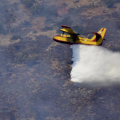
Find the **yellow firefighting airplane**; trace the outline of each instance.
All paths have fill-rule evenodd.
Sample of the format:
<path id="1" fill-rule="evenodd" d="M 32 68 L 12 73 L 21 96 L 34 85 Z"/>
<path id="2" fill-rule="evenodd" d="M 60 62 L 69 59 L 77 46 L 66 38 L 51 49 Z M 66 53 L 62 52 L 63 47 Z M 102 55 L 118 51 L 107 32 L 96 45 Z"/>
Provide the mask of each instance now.
<path id="1" fill-rule="evenodd" d="M 107 29 L 105 28 L 101 28 L 98 32 L 94 32 L 93 31 L 94 35 L 91 39 L 85 38 L 81 38 L 83 37 L 78 36 L 79 34 L 75 32 L 69 27 L 65 25 L 60 26 L 63 28 L 61 29 L 59 29 L 63 32 L 63 34 L 58 35 L 53 37 L 53 40 L 58 42 L 70 44 L 70 45 L 75 44 L 80 44 L 95 45 L 102 45 L 102 43 L 104 39 L 105 34 Z M 69 35 L 65 35 L 64 33 L 66 33 L 70 34 Z"/>

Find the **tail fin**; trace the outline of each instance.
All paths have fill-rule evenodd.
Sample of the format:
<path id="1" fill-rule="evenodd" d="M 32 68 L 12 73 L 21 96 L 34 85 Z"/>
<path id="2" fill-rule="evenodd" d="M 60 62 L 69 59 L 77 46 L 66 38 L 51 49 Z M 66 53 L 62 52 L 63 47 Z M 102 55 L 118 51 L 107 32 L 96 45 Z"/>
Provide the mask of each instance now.
<path id="1" fill-rule="evenodd" d="M 96 35 L 96 39 L 93 40 L 96 42 L 101 38 L 99 37 L 102 37 L 99 33 L 95 32 L 92 32 Z"/>

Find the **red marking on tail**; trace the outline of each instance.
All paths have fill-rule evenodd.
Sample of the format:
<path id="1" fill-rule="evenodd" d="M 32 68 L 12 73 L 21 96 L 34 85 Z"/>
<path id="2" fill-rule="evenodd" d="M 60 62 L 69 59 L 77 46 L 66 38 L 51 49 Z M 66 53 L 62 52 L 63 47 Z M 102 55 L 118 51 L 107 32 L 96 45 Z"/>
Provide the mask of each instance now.
<path id="1" fill-rule="evenodd" d="M 103 28 L 101 31 L 103 31 L 105 29 Z"/>

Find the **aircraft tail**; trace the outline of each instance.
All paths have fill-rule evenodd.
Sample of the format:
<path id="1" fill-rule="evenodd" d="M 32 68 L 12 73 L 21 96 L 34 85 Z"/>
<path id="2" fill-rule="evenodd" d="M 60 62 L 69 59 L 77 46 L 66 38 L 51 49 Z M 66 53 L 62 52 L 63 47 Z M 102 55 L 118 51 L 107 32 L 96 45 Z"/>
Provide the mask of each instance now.
<path id="1" fill-rule="evenodd" d="M 103 40 L 105 40 L 104 37 L 106 33 L 107 28 L 106 30 L 106 28 L 102 28 L 97 32 L 92 32 L 96 35 L 93 36 L 93 41 L 95 42 L 97 42 L 100 44 L 98 45 L 102 45 Z M 98 41 L 99 41 L 101 42 L 99 43 Z"/>
<path id="2" fill-rule="evenodd" d="M 96 39 L 93 40 L 96 42 L 102 37 L 99 33 L 95 32 L 92 32 L 96 35 Z"/>

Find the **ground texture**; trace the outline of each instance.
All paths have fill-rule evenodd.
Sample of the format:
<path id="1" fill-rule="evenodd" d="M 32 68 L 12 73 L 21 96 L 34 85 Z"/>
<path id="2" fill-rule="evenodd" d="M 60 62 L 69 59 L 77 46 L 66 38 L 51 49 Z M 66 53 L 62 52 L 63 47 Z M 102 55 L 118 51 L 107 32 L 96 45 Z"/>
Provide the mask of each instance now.
<path id="1" fill-rule="evenodd" d="M 60 33 L 59 29 L 62 24 L 67 25 L 71 27 L 78 32 L 83 36 L 90 37 L 92 31 L 97 32 L 100 28 L 105 27 L 107 28 L 107 33 L 105 37 L 106 41 L 104 41 L 103 46 L 108 49 L 115 51 L 120 51 L 120 16 L 119 9 L 120 11 L 120 4 L 118 0 L 113 1 L 107 0 L 65 0 L 67 1 L 62 0 L 58 1 L 54 0 L 8 0 L 1 0 L 0 3 L 0 72 L 0 120 L 116 120 L 120 120 L 120 87 L 118 86 L 111 87 L 105 88 L 81 88 L 76 86 L 71 82 L 70 78 L 70 74 L 72 61 L 72 52 L 69 45 L 61 44 L 57 43 L 52 40 L 53 36 Z"/>

